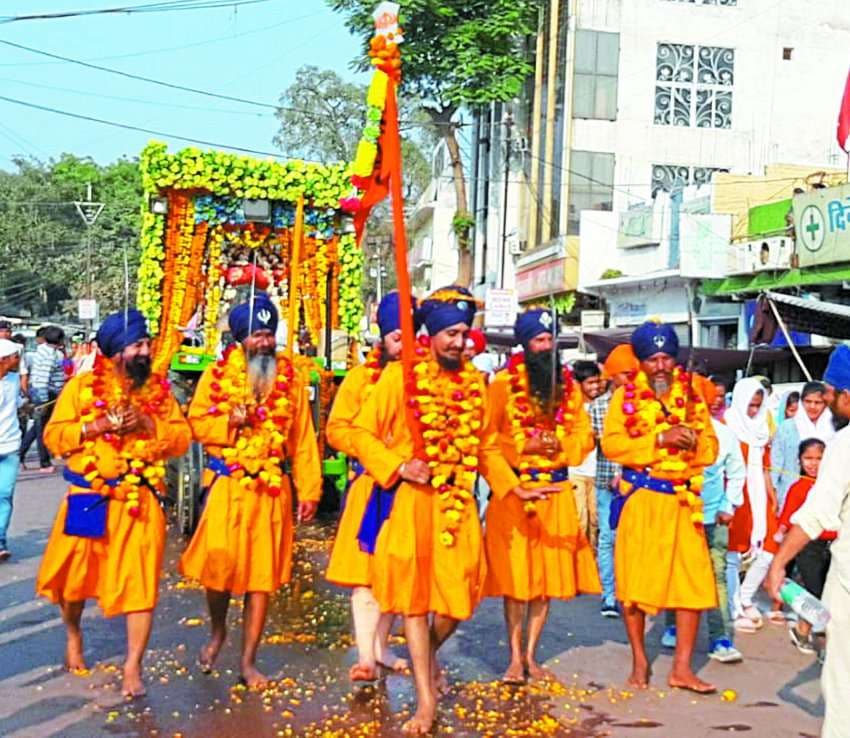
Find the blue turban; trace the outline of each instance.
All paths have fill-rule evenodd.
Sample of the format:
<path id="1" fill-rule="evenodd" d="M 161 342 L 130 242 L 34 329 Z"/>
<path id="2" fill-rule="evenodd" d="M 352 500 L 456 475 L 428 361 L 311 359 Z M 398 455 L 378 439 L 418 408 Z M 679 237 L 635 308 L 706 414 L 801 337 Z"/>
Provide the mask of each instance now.
<path id="1" fill-rule="evenodd" d="M 259 292 L 254 296 L 253 305 L 250 301 L 240 304 L 231 310 L 228 321 L 231 333 L 234 339 L 241 343 L 254 331 L 267 330 L 276 333 L 279 319 L 277 308 L 265 293 Z"/>
<path id="2" fill-rule="evenodd" d="M 551 312 L 544 309 L 531 309 L 519 315 L 515 321 L 514 330 L 516 340 L 525 346 L 534 338 L 543 333 L 553 333 L 554 320 Z"/>
<path id="3" fill-rule="evenodd" d="M 103 321 L 96 334 L 96 341 L 103 354 L 108 357 L 112 357 L 118 354 L 128 346 L 140 340 L 149 336 L 146 319 L 137 309 L 131 309 L 111 314 Z"/>
<path id="4" fill-rule="evenodd" d="M 463 323 L 471 327 L 477 309 L 475 301 L 471 293 L 464 288 L 455 286 L 438 289 L 423 301 L 417 313 L 420 322 L 424 324 L 428 332 L 432 336 L 453 325 Z"/>
<path id="5" fill-rule="evenodd" d="M 377 314 L 377 320 L 380 330 L 381 338 L 401 328 L 400 321 L 400 296 L 396 290 L 385 295 L 382 299 L 378 307 Z M 418 322 L 414 316 L 414 330 L 418 330 Z M 416 301 L 412 297 L 412 302 L 415 317 Z"/>
<path id="6" fill-rule="evenodd" d="M 840 391 L 850 389 L 850 346 L 842 344 L 836 347 L 831 354 L 828 363 L 823 379 L 827 383 Z"/>
<path id="7" fill-rule="evenodd" d="M 679 339 L 673 327 L 669 324 L 647 321 L 640 326 L 632 333 L 631 342 L 635 354 L 640 362 L 658 353 L 664 353 L 675 358 L 679 355 Z"/>

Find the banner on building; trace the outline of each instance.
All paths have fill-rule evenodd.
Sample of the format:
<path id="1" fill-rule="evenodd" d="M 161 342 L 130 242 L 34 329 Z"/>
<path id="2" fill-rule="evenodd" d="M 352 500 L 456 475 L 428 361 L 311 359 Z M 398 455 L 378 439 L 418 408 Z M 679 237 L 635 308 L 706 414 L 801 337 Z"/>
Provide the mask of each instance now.
<path id="1" fill-rule="evenodd" d="M 800 267 L 804 267 L 850 261 L 850 184 L 837 187 L 815 190 L 798 195 L 793 198 L 793 211 L 797 251 Z"/>
<path id="2" fill-rule="evenodd" d="M 513 289 L 501 289 L 491 288 L 486 290 L 485 297 L 485 327 L 510 327 L 514 325 L 518 309 L 516 295 Z"/>

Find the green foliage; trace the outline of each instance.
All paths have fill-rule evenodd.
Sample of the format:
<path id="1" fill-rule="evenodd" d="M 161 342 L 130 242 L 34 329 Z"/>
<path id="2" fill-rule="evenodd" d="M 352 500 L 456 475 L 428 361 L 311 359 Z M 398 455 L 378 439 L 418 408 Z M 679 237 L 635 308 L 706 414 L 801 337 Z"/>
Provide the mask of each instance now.
<path id="1" fill-rule="evenodd" d="M 346 81 L 336 72 L 307 65 L 297 69 L 295 81 L 281 94 L 277 116 L 280 121 L 280 128 L 273 141 L 287 156 L 313 159 L 322 162 L 338 161 L 353 162 L 362 131 L 366 109 L 366 94 L 367 86 Z M 408 200 L 416 200 L 430 180 L 431 166 L 429 158 L 424 152 L 430 152 L 435 142 L 434 130 L 427 115 L 416 102 L 403 101 L 400 113 L 406 196 Z"/>
<path id="2" fill-rule="evenodd" d="M 0 171 L 0 253 L 4 267 L 0 274 L 0 304 L 6 312 L 27 311 L 36 316 L 50 316 L 72 320 L 76 318 L 76 299 L 89 296 L 89 272 L 93 276 L 93 296 L 99 301 L 102 315 L 124 304 L 124 251 L 127 251 L 131 280 L 135 277 L 138 262 L 139 204 L 142 191 L 138 163 L 124 159 L 102 166 L 90 159 L 64 153 L 57 161 L 43 162 L 32 159 L 17 159 L 14 171 Z M 103 210 L 89 233 L 92 245 L 90 271 L 86 245 L 86 226 L 73 205 L 74 200 L 86 200 L 86 184 L 90 182 L 93 188 L 93 199 L 104 203 Z"/>
<path id="3" fill-rule="evenodd" d="M 467 212 L 459 212 L 454 215 L 452 222 L 452 228 L 454 233 L 458 236 L 462 238 L 466 237 L 471 229 L 475 224 L 475 220 L 471 213 Z"/>
<path id="4" fill-rule="evenodd" d="M 479 105 L 510 100 L 518 95 L 525 80 L 535 69 L 521 49 L 523 39 L 536 34 L 539 11 L 545 0 L 399 0 L 401 21 L 405 40 L 402 46 L 402 90 L 432 108 L 444 112 L 462 104 Z M 372 14 L 376 6 L 375 0 L 327 0 L 332 9 L 345 15 L 348 28 L 363 39 L 364 51 L 358 66 L 368 68 L 367 45 L 375 27 Z"/>
<path id="5" fill-rule="evenodd" d="M 601 276 L 601 280 L 613 279 L 618 278 L 623 276 L 623 272 L 621 270 L 614 268 L 609 268 L 604 271 Z"/>
<path id="6" fill-rule="evenodd" d="M 554 298 L 554 306 L 560 315 L 565 315 L 570 313 L 574 310 L 576 302 L 576 292 L 570 292 L 558 296 Z"/>

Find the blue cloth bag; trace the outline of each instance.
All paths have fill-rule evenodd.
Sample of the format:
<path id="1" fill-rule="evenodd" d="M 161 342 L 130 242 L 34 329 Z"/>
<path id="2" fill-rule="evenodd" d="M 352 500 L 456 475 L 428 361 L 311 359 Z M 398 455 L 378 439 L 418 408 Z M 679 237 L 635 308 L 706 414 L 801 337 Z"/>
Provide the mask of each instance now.
<path id="1" fill-rule="evenodd" d="M 97 493 L 80 493 L 67 496 L 67 509 L 64 528 L 65 535 L 95 539 L 105 536 L 108 510 L 108 496 Z"/>

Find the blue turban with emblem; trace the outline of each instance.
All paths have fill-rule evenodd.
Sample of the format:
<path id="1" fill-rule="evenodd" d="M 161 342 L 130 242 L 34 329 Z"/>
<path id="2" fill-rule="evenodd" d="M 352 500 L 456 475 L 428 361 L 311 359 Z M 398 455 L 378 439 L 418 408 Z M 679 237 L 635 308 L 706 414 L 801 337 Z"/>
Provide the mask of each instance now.
<path id="1" fill-rule="evenodd" d="M 118 354 L 130 345 L 149 336 L 146 320 L 142 313 L 135 309 L 124 310 L 110 315 L 103 321 L 96 334 L 96 341 L 102 353 L 109 358 Z"/>
<path id="2" fill-rule="evenodd" d="M 658 353 L 663 353 L 675 358 L 679 355 L 679 339 L 673 327 L 668 324 L 651 321 L 646 321 L 633 332 L 631 339 L 631 344 L 635 354 L 640 362 Z"/>
<path id="3" fill-rule="evenodd" d="M 824 381 L 839 391 L 846 390 L 850 390 L 850 346 L 842 344 L 836 347 L 831 353 L 826 370 L 823 377 Z"/>
<path id="4" fill-rule="evenodd" d="M 420 322 L 424 325 L 431 336 L 451 326 L 461 323 L 471 327 L 477 309 L 475 299 L 465 287 L 451 286 L 436 290 L 423 301 L 417 313 Z"/>
<path id="5" fill-rule="evenodd" d="M 379 326 L 381 338 L 400 329 L 400 295 L 396 290 L 385 295 L 380 302 L 377 312 L 377 321 Z M 414 331 L 419 329 L 418 322 L 414 316 Z M 415 317 L 416 301 L 412 297 L 412 303 Z"/>
<path id="6" fill-rule="evenodd" d="M 234 339 L 241 343 L 253 332 L 261 330 L 268 330 L 276 334 L 278 323 L 278 311 L 274 304 L 265 293 L 259 292 L 254 295 L 254 300 L 242 303 L 231 310 L 228 321 L 231 333 Z"/>
<path id="7" fill-rule="evenodd" d="M 543 333 L 553 333 L 554 319 L 550 311 L 543 309 L 531 309 L 519 315 L 515 321 L 514 330 L 516 340 L 525 346 L 527 346 L 531 340 Z"/>

